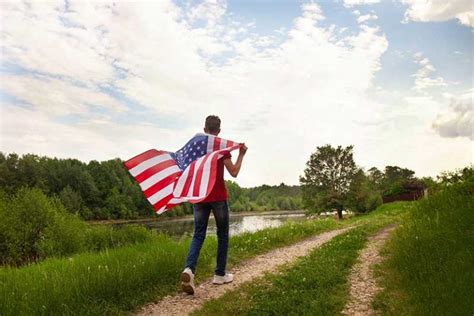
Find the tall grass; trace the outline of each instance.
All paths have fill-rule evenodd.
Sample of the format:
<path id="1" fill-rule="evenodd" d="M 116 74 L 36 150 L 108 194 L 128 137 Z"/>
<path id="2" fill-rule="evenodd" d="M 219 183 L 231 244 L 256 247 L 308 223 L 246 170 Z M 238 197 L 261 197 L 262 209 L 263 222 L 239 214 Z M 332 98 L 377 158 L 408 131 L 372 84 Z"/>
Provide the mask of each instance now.
<path id="1" fill-rule="evenodd" d="M 417 203 L 385 249 L 385 255 L 387 259 L 383 265 L 378 269 L 382 280 L 382 286 L 386 289 L 376 298 L 375 307 L 386 314 L 399 315 L 403 314 L 420 315 L 470 315 L 474 313 L 474 197 L 472 193 L 473 185 L 465 183 L 454 185 L 445 189 L 441 192 Z"/>
<path id="2" fill-rule="evenodd" d="M 179 241 L 160 235 L 145 243 L 94 253 L 87 253 L 61 259 L 48 259 L 40 263 L 20 268 L 0 268 L 0 315 L 73 314 L 115 314 L 132 310 L 143 304 L 162 297 L 175 291 L 178 285 L 177 280 L 182 269 L 190 241 L 188 237 Z M 316 233 L 336 228 L 342 225 L 331 220 L 297 222 L 289 222 L 280 227 L 232 237 L 229 252 L 230 265 L 278 246 L 282 246 Z M 198 281 L 211 275 L 213 270 L 216 250 L 216 239 L 208 237 L 201 254 L 197 272 Z"/>

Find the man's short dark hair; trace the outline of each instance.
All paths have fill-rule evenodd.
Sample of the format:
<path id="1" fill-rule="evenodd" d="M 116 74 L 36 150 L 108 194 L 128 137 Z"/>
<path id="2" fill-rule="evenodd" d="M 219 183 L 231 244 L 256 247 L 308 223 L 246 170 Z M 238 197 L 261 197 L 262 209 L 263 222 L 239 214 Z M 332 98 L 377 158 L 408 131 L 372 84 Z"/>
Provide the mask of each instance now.
<path id="1" fill-rule="evenodd" d="M 210 133 L 215 133 L 220 131 L 220 127 L 221 121 L 219 117 L 214 115 L 210 115 L 206 118 L 205 125 L 205 129 Z"/>

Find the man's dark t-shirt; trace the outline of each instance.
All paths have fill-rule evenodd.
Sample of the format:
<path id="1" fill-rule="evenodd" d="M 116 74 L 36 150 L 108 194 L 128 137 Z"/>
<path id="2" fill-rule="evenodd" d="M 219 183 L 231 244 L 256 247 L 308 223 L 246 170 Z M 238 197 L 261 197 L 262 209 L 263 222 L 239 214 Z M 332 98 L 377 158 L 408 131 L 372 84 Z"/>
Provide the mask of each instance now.
<path id="1" fill-rule="evenodd" d="M 212 190 L 206 199 L 200 202 L 201 203 L 224 201 L 228 199 L 227 191 L 224 180 L 224 160 L 231 158 L 231 154 L 227 152 L 224 156 L 219 159 L 217 163 L 216 178 L 214 186 Z"/>

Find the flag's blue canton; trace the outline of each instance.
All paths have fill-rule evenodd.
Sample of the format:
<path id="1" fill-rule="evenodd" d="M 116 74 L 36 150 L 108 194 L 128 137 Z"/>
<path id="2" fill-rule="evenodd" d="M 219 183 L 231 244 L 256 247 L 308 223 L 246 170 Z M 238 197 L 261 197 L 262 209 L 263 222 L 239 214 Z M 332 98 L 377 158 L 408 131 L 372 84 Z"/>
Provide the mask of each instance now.
<path id="1" fill-rule="evenodd" d="M 196 136 L 191 139 L 186 145 L 176 152 L 171 154 L 172 158 L 175 160 L 179 168 L 183 171 L 187 168 L 190 163 L 199 158 L 203 156 L 207 153 L 208 137 L 206 136 Z"/>

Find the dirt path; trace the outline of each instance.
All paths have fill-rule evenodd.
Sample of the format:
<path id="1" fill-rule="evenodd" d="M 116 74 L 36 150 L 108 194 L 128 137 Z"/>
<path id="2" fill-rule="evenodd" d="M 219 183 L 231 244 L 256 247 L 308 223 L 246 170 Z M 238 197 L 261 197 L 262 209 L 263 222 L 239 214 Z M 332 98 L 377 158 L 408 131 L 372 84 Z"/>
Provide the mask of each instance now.
<path id="1" fill-rule="evenodd" d="M 265 273 L 270 272 L 276 272 L 280 266 L 293 262 L 299 257 L 307 255 L 312 250 L 327 242 L 337 235 L 341 234 L 351 228 L 344 228 L 320 234 L 288 246 L 276 249 L 239 264 L 229 271 L 234 274 L 234 280 L 232 283 L 218 286 L 212 284 L 210 279 L 200 284 L 196 289 L 196 293 L 194 296 L 181 293 L 172 296 L 168 296 L 156 304 L 147 305 L 137 314 L 142 315 L 187 315 L 191 312 L 201 307 L 206 301 L 220 297 L 226 292 L 235 289 L 244 283 L 261 276 Z"/>
<path id="2" fill-rule="evenodd" d="M 370 306 L 375 295 L 380 289 L 377 285 L 373 274 L 372 267 L 376 264 L 380 263 L 382 259 L 379 253 L 381 248 L 390 235 L 390 234 L 395 228 L 395 226 L 390 226 L 383 229 L 370 239 L 366 246 L 359 255 L 358 262 L 351 268 L 351 272 L 349 277 L 350 289 L 350 298 L 341 315 L 376 315 Z"/>

